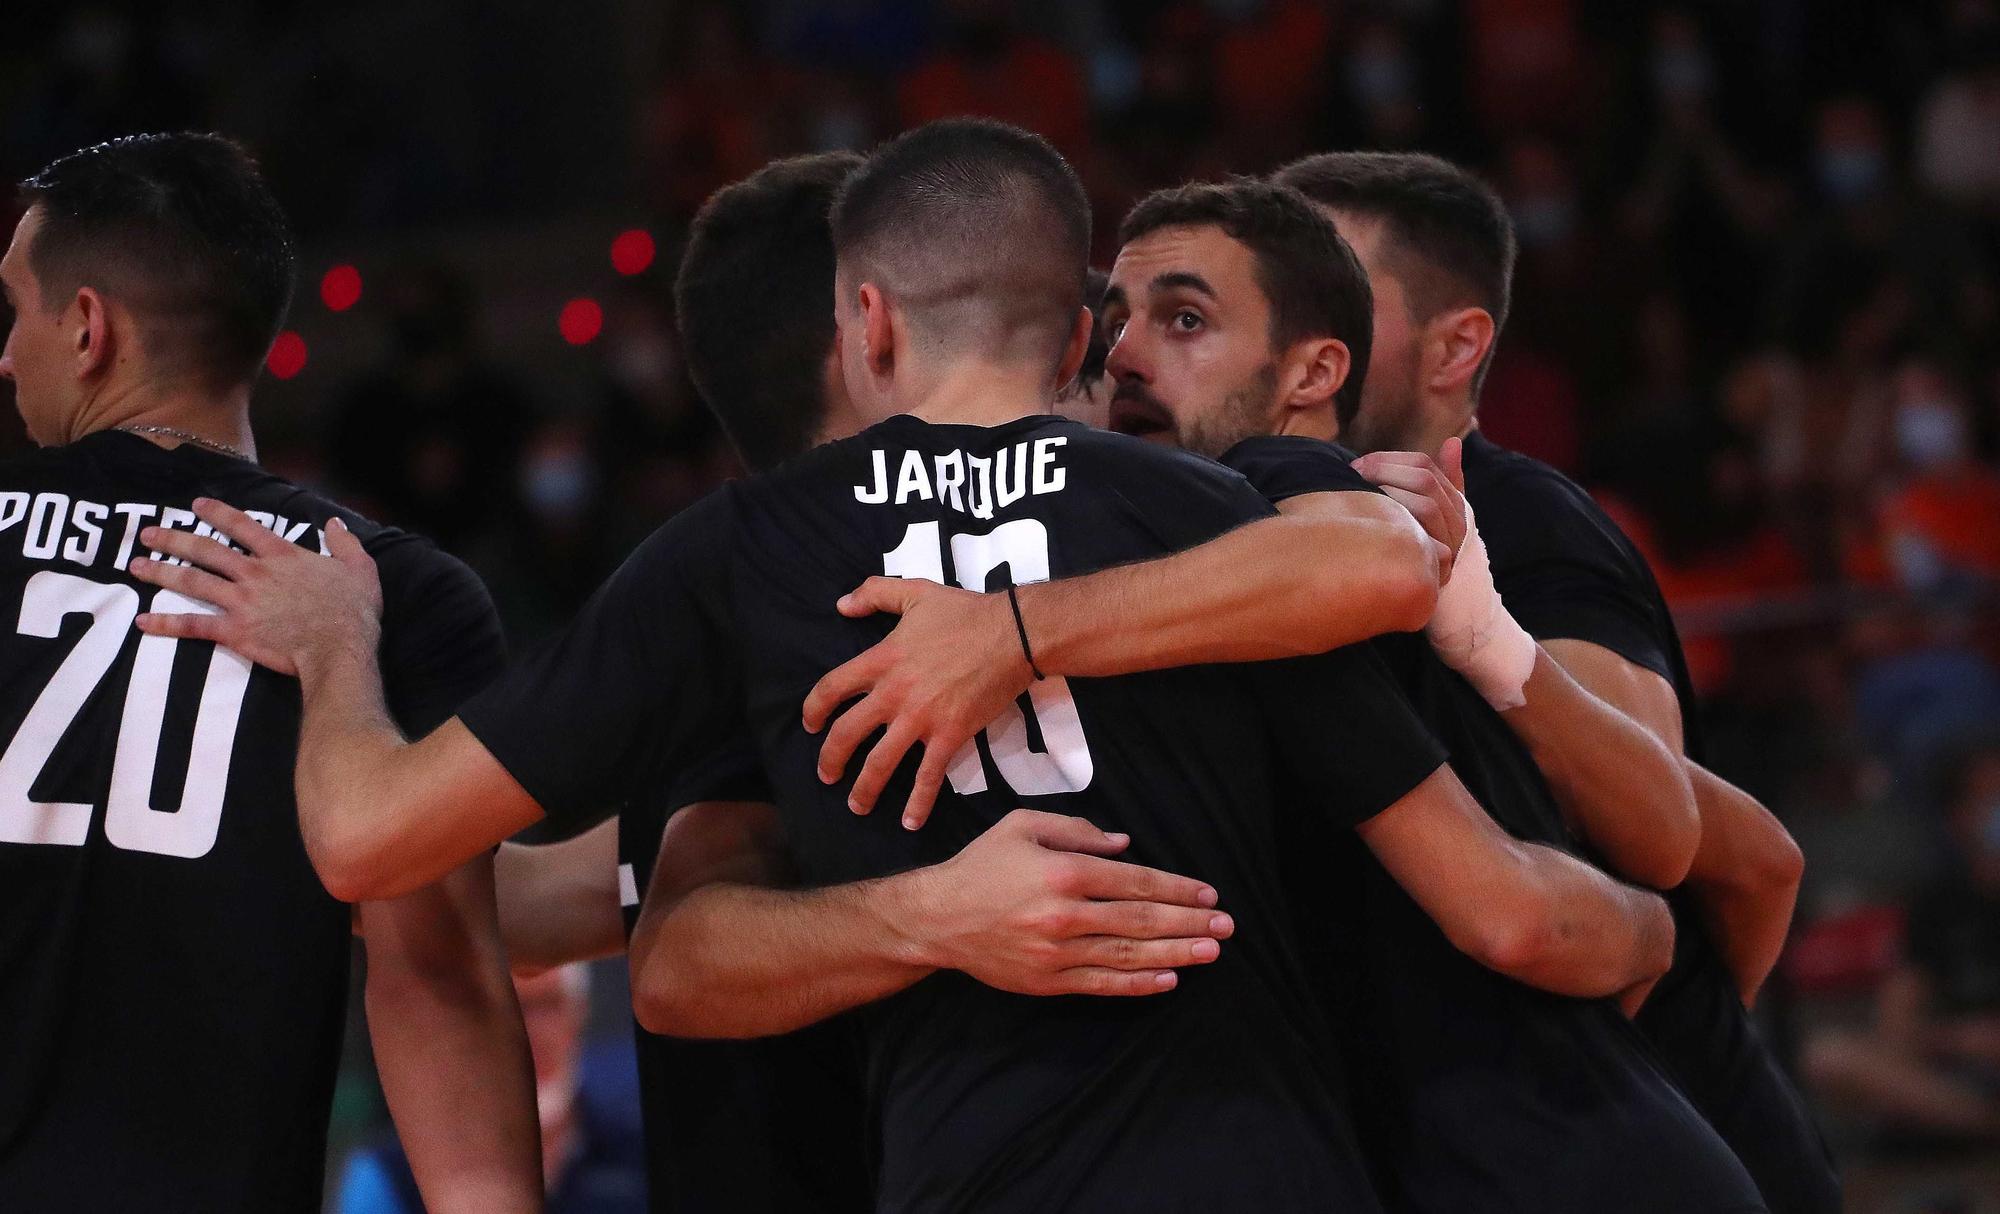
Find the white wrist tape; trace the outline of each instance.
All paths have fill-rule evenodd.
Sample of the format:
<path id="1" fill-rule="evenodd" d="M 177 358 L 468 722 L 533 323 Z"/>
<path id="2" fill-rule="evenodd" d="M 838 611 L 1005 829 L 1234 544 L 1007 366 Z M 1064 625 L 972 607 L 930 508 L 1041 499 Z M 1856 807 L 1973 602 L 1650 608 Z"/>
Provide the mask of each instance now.
<path id="1" fill-rule="evenodd" d="M 1493 581 L 1487 554 L 1468 500 L 1465 507 L 1467 528 L 1450 578 L 1441 591 L 1426 632 L 1440 658 L 1473 685 L 1497 712 L 1525 704 L 1525 685 L 1533 671 L 1539 646 L 1506 610 Z"/>

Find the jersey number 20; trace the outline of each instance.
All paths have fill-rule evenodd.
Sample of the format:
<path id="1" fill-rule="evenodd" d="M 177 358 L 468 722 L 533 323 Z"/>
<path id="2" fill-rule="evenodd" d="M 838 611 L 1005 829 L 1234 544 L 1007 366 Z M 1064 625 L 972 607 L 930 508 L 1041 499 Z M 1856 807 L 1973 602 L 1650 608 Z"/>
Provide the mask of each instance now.
<path id="1" fill-rule="evenodd" d="M 1029 722 L 1018 706 L 1010 706 L 999 719 L 954 754 L 948 768 L 949 783 L 961 795 L 985 791 L 988 785 L 977 747 L 984 746 L 1014 794 L 1028 796 L 1078 792 L 1088 787 L 1095 767 L 1074 701 L 1064 678 L 1052 677 L 1032 683 L 1028 694 L 1042 746 L 1032 746 Z M 1038 519 L 1016 519 L 983 534 L 953 534 L 949 541 L 956 581 L 966 590 L 984 593 L 990 573 L 1006 563 L 1016 585 L 1049 580 L 1048 530 Z M 885 570 L 890 576 L 918 578 L 945 584 L 940 523 L 933 521 L 910 524 L 899 547 L 884 555 Z"/>
<path id="2" fill-rule="evenodd" d="M 148 635 L 139 641 L 123 706 L 105 812 L 105 835 L 118 848 L 184 858 L 205 856 L 216 841 L 238 720 L 252 664 L 236 653 L 217 647 L 210 660 L 193 728 L 192 749 L 178 812 L 156 811 L 150 801 L 177 639 Z M 65 733 L 117 659 L 139 611 L 139 592 L 130 586 L 100 583 L 65 573 L 45 571 L 32 576 L 25 588 L 17 630 L 20 635 L 54 639 L 69 614 L 89 614 L 91 624 L 39 695 L 0 758 L 0 842 L 81 846 L 86 842 L 95 807 L 89 803 L 35 800 L 30 789 Z M 205 613 L 211 607 L 173 592 L 160 590 L 149 607 L 153 613 Z"/>

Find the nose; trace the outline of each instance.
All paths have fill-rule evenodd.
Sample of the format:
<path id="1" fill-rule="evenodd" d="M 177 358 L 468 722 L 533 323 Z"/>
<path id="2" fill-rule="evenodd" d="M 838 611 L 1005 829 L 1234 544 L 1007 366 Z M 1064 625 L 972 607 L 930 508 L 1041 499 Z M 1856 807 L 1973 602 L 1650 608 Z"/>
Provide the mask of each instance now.
<path id="1" fill-rule="evenodd" d="M 1140 334 L 1142 326 L 1128 322 L 1116 343 L 1107 351 L 1105 370 L 1108 378 L 1114 382 L 1122 382 L 1129 378 L 1137 378 L 1143 382 L 1150 381 L 1150 369 Z"/>

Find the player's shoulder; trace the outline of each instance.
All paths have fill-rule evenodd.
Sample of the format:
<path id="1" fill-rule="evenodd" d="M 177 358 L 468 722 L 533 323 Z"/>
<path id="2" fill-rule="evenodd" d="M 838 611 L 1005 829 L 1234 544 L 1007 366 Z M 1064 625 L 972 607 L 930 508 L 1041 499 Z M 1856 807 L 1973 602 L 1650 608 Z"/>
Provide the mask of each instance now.
<path id="1" fill-rule="evenodd" d="M 1476 432 L 1466 438 L 1464 467 L 1468 496 L 1478 495 L 1483 490 L 1506 493 L 1511 497 L 1549 507 L 1559 507 L 1609 519 L 1585 489 L 1555 467 L 1525 454 L 1497 445 Z"/>
<path id="2" fill-rule="evenodd" d="M 1478 514 L 1480 530 L 1490 541 L 1511 533 L 1523 538 L 1538 536 L 1549 542 L 1576 545 L 1593 541 L 1614 549 L 1625 559 L 1637 559 L 1637 550 L 1609 513 L 1582 486 L 1556 468 L 1524 454 L 1497 446 L 1476 433 L 1467 440 L 1465 463 L 1466 494 Z"/>
<path id="3" fill-rule="evenodd" d="M 1242 440 L 1221 456 L 1221 463 L 1242 475 L 1267 498 L 1276 501 L 1313 492 L 1380 491 L 1352 467 L 1355 455 L 1337 444 L 1298 435 L 1257 435 Z"/>

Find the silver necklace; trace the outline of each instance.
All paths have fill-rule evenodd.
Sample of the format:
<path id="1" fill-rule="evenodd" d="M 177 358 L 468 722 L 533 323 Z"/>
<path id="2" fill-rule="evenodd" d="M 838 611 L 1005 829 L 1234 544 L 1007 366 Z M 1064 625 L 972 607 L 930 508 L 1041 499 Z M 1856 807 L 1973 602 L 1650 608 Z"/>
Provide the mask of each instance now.
<path id="1" fill-rule="evenodd" d="M 142 434 L 152 434 L 172 438 L 189 443 L 248 462 L 256 462 L 249 454 L 235 447 L 208 439 L 184 430 L 162 425 L 148 424 L 133 424 L 116 428 L 129 433 Z"/>

